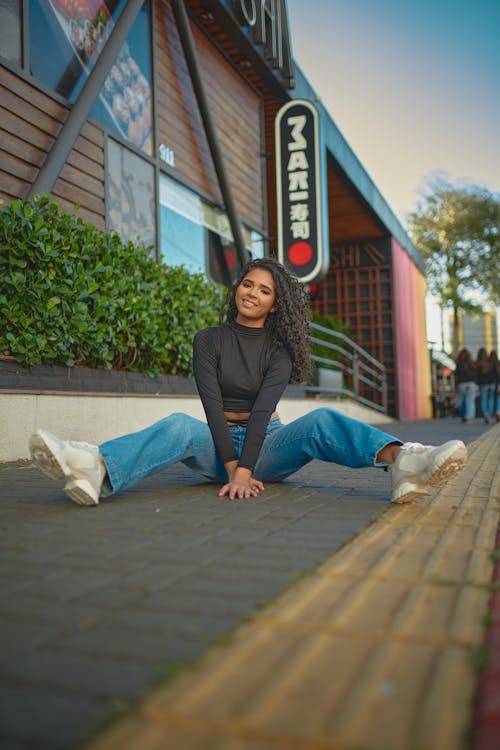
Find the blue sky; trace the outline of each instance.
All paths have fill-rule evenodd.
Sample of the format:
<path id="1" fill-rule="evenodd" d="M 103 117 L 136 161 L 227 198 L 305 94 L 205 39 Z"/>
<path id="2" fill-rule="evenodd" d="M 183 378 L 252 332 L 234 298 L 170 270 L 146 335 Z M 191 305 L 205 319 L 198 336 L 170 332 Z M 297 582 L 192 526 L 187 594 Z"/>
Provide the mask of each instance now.
<path id="1" fill-rule="evenodd" d="M 444 174 L 454 184 L 476 184 L 500 193 L 500 0 L 313 0 L 287 0 L 294 57 L 363 165 L 394 212 L 404 225 L 407 213 L 415 208 L 427 180 L 435 174 Z"/>

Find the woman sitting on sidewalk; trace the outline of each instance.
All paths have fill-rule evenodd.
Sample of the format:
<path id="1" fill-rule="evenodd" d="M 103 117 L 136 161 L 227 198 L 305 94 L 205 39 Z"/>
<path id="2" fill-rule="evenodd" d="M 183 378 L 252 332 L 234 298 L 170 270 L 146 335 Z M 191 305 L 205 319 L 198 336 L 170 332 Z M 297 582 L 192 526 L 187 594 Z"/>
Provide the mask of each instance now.
<path id="1" fill-rule="evenodd" d="M 284 480 L 314 458 L 355 468 L 373 466 L 389 468 L 392 474 L 392 501 L 399 503 L 409 502 L 427 493 L 426 486 L 440 484 L 456 473 L 466 461 L 466 447 L 461 441 L 454 440 L 437 447 L 402 442 L 393 436 L 328 408 L 320 408 L 286 425 L 281 424 L 275 408 L 289 382 L 304 382 L 309 374 L 307 302 L 303 287 L 284 267 L 271 257 L 251 261 L 228 294 L 225 324 L 202 330 L 195 336 L 193 362 L 196 381 L 208 424 L 184 414 L 174 414 L 140 431 L 111 440 L 98 447 L 87 443 L 63 440 L 40 428 L 30 439 L 31 455 L 37 466 L 49 477 L 65 481 L 64 492 L 81 505 L 97 505 L 100 497 L 110 496 L 179 461 L 198 472 L 208 480 L 222 484 L 218 496 L 242 499 L 254 497 L 264 490 L 264 482 Z"/>

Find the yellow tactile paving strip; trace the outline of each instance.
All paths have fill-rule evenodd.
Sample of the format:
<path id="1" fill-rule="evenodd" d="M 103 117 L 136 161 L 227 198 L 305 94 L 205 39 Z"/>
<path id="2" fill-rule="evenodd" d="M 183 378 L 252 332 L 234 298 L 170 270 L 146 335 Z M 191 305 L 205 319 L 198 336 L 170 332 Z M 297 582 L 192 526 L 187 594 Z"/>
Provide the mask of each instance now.
<path id="1" fill-rule="evenodd" d="M 88 750 L 335 750 L 465 750 L 476 681 L 471 656 L 482 645 L 493 564 L 491 560 L 499 520 L 500 480 L 500 424 L 472 445 L 466 469 L 431 498 L 417 505 L 395 506 L 314 572 L 239 630 L 232 642 L 211 651 L 199 666 L 184 670 L 173 682 L 144 699 L 135 716 L 123 720 L 91 744 Z"/>

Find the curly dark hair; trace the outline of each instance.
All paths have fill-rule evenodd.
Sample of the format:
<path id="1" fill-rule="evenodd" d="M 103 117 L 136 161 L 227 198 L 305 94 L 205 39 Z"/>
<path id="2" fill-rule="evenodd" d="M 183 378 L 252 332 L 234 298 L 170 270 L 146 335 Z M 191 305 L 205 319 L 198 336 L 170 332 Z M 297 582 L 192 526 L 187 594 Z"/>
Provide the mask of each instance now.
<path id="1" fill-rule="evenodd" d="M 264 327 L 269 330 L 273 337 L 287 349 L 292 359 L 292 369 L 289 383 L 299 383 L 308 382 L 311 376 L 312 370 L 308 341 L 308 324 L 309 316 L 308 295 L 302 284 L 280 263 L 274 257 L 265 257 L 252 260 L 244 267 L 239 277 L 228 291 L 224 307 L 221 313 L 221 323 L 228 323 L 235 322 L 238 314 L 235 300 L 236 290 L 243 280 L 247 273 L 256 268 L 260 268 L 268 271 L 272 274 L 275 286 L 275 311 L 269 314 Z"/>

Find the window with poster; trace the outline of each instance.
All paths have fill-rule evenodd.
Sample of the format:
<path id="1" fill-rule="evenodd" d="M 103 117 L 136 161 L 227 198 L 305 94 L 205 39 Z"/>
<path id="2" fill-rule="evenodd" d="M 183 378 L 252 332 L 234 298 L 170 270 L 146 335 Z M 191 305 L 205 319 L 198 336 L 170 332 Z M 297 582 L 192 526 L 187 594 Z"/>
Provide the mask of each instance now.
<path id="1" fill-rule="evenodd" d="M 20 67 L 22 66 L 22 34 L 21 19 L 22 13 L 21 4 L 21 0 L 0 0 L 0 56 L 9 62 Z"/>
<path id="2" fill-rule="evenodd" d="M 109 228 L 118 231 L 123 241 L 130 241 L 146 247 L 155 246 L 156 234 L 155 209 L 155 169 L 149 161 L 139 156 L 110 137 L 107 141 L 107 224 Z"/>
<path id="3" fill-rule="evenodd" d="M 182 265 L 192 272 L 203 272 L 212 282 L 229 285 L 236 279 L 240 270 L 240 266 L 227 214 L 203 200 L 199 195 L 162 174 L 160 178 L 160 254 L 165 263 L 171 266 Z M 264 249 L 263 238 L 259 233 L 244 226 L 243 231 L 247 248 L 252 257 L 262 257 Z"/>
<path id="4" fill-rule="evenodd" d="M 30 48 L 30 66 L 32 75 L 71 102 L 75 101 L 93 67 L 127 0 L 29 0 Z M 152 131 L 152 99 L 150 33 L 150 2 L 146 0 L 104 84 L 91 112 L 91 116 L 147 154 L 153 155 Z"/>

